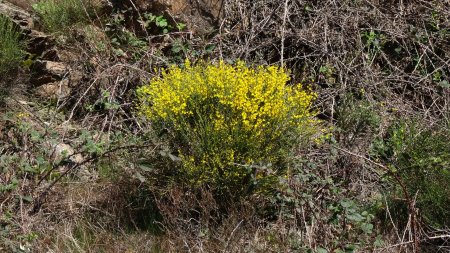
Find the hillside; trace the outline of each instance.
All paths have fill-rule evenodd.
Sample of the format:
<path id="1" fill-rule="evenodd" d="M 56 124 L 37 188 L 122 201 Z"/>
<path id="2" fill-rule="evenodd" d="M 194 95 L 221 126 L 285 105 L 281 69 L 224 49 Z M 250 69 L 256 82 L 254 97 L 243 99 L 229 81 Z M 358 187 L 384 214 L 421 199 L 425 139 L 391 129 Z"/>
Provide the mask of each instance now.
<path id="1" fill-rule="evenodd" d="M 450 252 L 450 19 L 450 0 L 364 0 L 347 1 L 323 0 L 151 0 L 0 0 L 0 252 L 431 252 Z"/>

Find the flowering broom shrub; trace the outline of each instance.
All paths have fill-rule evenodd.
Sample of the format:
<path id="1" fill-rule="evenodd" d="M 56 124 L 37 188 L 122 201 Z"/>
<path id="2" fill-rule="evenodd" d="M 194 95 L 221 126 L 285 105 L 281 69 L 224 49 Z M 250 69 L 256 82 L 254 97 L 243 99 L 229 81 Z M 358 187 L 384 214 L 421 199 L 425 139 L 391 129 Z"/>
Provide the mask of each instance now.
<path id="1" fill-rule="evenodd" d="M 278 176 L 286 170 L 286 162 L 290 150 L 301 141 L 309 140 L 316 131 L 317 121 L 311 111 L 311 104 L 316 96 L 313 92 L 303 89 L 301 85 L 288 86 L 289 76 L 284 69 L 275 66 L 251 68 L 240 62 L 233 65 L 222 62 L 213 65 L 203 62 L 194 65 L 187 61 L 183 67 L 174 66 L 162 71 L 162 78 L 154 78 L 147 84 L 138 89 L 139 110 L 152 124 L 157 131 L 166 132 L 172 150 L 181 161 L 177 175 L 181 175 L 192 186 L 206 185 L 234 192 L 239 191 L 248 191 L 259 186 L 261 190 L 265 190 L 276 182 Z"/>

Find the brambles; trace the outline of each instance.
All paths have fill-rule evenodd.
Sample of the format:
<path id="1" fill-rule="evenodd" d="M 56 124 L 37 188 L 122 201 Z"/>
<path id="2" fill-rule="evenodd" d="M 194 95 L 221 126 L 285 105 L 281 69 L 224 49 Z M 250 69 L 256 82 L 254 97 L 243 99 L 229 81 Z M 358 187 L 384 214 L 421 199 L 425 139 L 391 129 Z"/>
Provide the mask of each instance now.
<path id="1" fill-rule="evenodd" d="M 23 44 L 20 40 L 21 35 L 19 30 L 17 26 L 6 17 L 0 14 L 0 75 L 2 75 L 18 66 L 24 55 L 23 48 Z"/>
<path id="2" fill-rule="evenodd" d="M 299 143 L 307 143 L 310 137 L 318 131 L 314 128 L 318 122 L 311 111 L 311 104 L 316 95 L 310 91 L 303 89 L 300 84 L 293 87 L 286 84 L 289 80 L 289 76 L 283 69 L 274 66 L 251 68 L 240 62 L 233 65 L 222 62 L 215 64 L 209 64 L 202 62 L 194 65 L 187 60 L 184 67 L 173 66 L 163 72 L 161 79 L 154 78 L 149 84 L 137 89 L 140 100 L 139 111 L 153 123 L 158 132 L 169 131 L 166 137 L 170 140 L 171 151 L 175 153 L 181 163 L 180 170 L 191 185 L 210 185 L 236 192 L 248 191 L 252 187 L 263 185 L 259 190 L 269 190 L 275 175 L 284 172 L 289 150 Z"/>

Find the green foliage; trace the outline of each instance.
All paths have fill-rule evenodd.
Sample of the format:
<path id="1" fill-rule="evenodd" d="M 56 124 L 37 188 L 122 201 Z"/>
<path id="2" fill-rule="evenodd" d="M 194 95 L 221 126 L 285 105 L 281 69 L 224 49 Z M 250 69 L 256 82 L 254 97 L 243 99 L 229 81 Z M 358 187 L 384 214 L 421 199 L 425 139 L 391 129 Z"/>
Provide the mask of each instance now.
<path id="1" fill-rule="evenodd" d="M 91 1 L 83 0 L 42 0 L 37 3 L 33 5 L 33 8 L 37 14 L 38 14 L 45 29 L 50 32 L 63 32 L 67 30 L 67 28 L 80 23 L 85 23 L 89 21 L 89 13 L 94 7 Z"/>
<path id="2" fill-rule="evenodd" d="M 151 13 L 144 13 L 145 20 L 144 23 L 145 28 L 149 28 L 151 24 L 157 25 L 155 26 L 159 28 L 160 28 L 163 34 L 164 32 L 164 34 L 168 33 L 170 28 L 172 28 L 169 24 L 166 18 L 163 17 L 165 16 L 160 15 L 158 16 L 154 15 Z"/>
<path id="3" fill-rule="evenodd" d="M 365 48 L 368 55 L 368 59 L 369 61 L 373 61 L 383 48 L 386 39 L 384 35 L 373 30 L 369 31 L 365 31 L 362 36 L 362 39 L 365 44 Z"/>
<path id="4" fill-rule="evenodd" d="M 155 129 L 166 137 L 170 143 L 166 155 L 180 166 L 179 172 L 191 186 L 206 185 L 215 188 L 225 189 L 232 192 L 245 192 L 253 189 L 268 190 L 275 184 L 276 176 L 285 170 L 285 163 L 290 149 L 302 141 L 308 142 L 313 134 L 317 134 L 317 122 L 310 111 L 311 102 L 315 98 L 315 94 L 301 88 L 301 84 L 294 87 L 285 85 L 290 78 L 283 69 L 273 66 L 252 68 L 239 61 L 236 65 L 230 65 L 223 62 L 216 64 L 201 63 L 192 65 L 187 61 L 184 67 L 173 66 L 164 71 L 161 79 L 155 78 L 148 84 L 138 90 L 140 101 L 139 109 L 143 116 L 151 121 Z"/>
<path id="5" fill-rule="evenodd" d="M 335 69 L 332 65 L 328 64 L 324 65 L 319 68 L 319 74 L 322 79 L 328 84 L 331 85 L 335 84 L 336 80 L 334 75 L 335 73 Z"/>
<path id="6" fill-rule="evenodd" d="M 413 121 L 405 121 L 394 124 L 391 128 L 387 140 L 376 140 L 373 145 L 373 151 L 380 158 L 384 159 L 393 165 L 404 182 L 410 195 L 417 196 L 417 205 L 423 218 L 431 225 L 439 227 L 450 227 L 450 211 L 448 208 L 450 205 L 450 176 L 450 131 L 449 126 L 445 124 L 441 124 L 434 128 L 423 126 Z M 403 194 L 398 188 L 393 197 Z"/>
<path id="7" fill-rule="evenodd" d="M 131 58 L 134 60 L 138 59 L 148 51 L 148 44 L 151 39 L 149 36 L 145 37 L 142 35 L 155 35 L 156 40 L 158 40 L 158 36 L 164 34 L 169 34 L 173 32 L 181 31 L 187 26 L 182 23 L 176 23 L 174 24 L 170 23 L 166 17 L 162 15 L 155 15 L 151 13 L 144 13 L 140 16 L 138 21 L 141 26 L 137 29 L 130 26 L 128 20 L 134 15 L 132 11 L 128 9 L 129 10 L 119 10 L 112 14 L 110 20 L 106 23 L 105 30 L 106 33 L 111 40 L 111 43 L 113 51 L 116 56 Z"/>
<path id="8" fill-rule="evenodd" d="M 131 54 L 133 59 L 137 59 L 147 51 L 148 47 L 148 42 L 141 38 L 137 37 L 135 33 L 129 30 L 126 26 L 125 17 L 126 13 L 119 12 L 113 14 L 109 22 L 105 26 L 105 32 L 111 40 L 112 49 L 115 55 L 121 57 Z"/>
<path id="9" fill-rule="evenodd" d="M 2 75 L 18 66 L 24 56 L 23 48 L 24 44 L 20 40 L 21 33 L 16 25 L 6 17 L 0 14 L 0 75 Z"/>
<path id="10" fill-rule="evenodd" d="M 14 252 L 27 253 L 32 252 L 33 247 L 32 246 L 34 242 L 38 239 L 38 234 L 34 232 L 30 232 L 19 235 L 15 235 L 16 232 L 21 229 L 15 221 L 13 217 L 13 214 L 8 211 L 0 213 L 0 248 L 6 252 Z"/>
<path id="11" fill-rule="evenodd" d="M 156 26 L 157 30 L 159 30 L 164 34 L 166 34 L 175 29 L 174 28 L 173 25 L 169 23 L 169 21 L 162 15 L 155 15 L 151 13 L 145 13 L 143 14 L 144 18 L 143 24 L 146 29 L 150 29 L 153 27 L 151 26 Z M 175 26 L 178 31 L 181 31 L 187 26 L 183 23 L 176 23 Z"/>
<path id="12" fill-rule="evenodd" d="M 181 38 L 175 38 L 171 43 L 170 55 L 168 58 L 168 62 L 175 64 L 183 64 L 185 59 L 207 59 L 214 55 L 214 52 L 217 46 L 214 44 L 201 45 L 200 47 L 195 45 L 192 41 Z"/>

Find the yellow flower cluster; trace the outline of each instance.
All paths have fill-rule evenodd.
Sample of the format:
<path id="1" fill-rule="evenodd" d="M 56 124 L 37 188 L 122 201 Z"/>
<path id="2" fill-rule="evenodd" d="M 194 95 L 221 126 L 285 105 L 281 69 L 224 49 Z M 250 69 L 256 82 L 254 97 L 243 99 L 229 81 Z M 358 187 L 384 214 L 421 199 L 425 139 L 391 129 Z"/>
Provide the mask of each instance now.
<path id="1" fill-rule="evenodd" d="M 155 78 L 137 90 L 140 101 L 139 110 L 145 117 L 154 122 L 165 122 L 172 126 L 175 132 L 180 132 L 187 138 L 188 148 L 182 145 L 177 148 L 184 159 L 184 164 L 188 167 L 198 167 L 197 175 L 201 182 L 211 177 L 227 177 L 242 178 L 246 176 L 246 169 L 238 168 L 232 164 L 246 164 L 254 162 L 269 162 L 278 159 L 280 139 L 284 135 L 301 135 L 308 132 L 317 121 L 313 118 L 314 114 L 310 109 L 312 101 L 316 98 L 316 94 L 308 90 L 303 89 L 301 85 L 288 86 L 289 76 L 285 69 L 275 66 L 260 66 L 253 68 L 240 61 L 233 65 L 222 61 L 216 64 L 209 64 L 202 62 L 195 64 L 186 61 L 183 67 L 174 66 L 162 71 L 162 78 Z"/>
<path id="2" fill-rule="evenodd" d="M 309 109 L 315 94 L 301 89 L 301 85 L 290 87 L 286 85 L 290 78 L 284 70 L 275 66 L 264 67 L 260 66 L 255 69 L 247 67 L 242 61 L 233 66 L 222 62 L 216 65 L 197 64 L 193 66 L 187 61 L 184 68 L 174 66 L 164 71 L 161 78 L 152 80 L 150 84 L 141 87 L 138 91 L 142 102 L 141 111 L 150 119 L 173 119 L 185 115 L 192 115 L 196 113 L 197 107 L 187 105 L 194 102 L 199 103 L 215 103 L 213 114 L 216 128 L 225 127 L 225 122 L 229 122 L 231 115 L 234 123 L 241 122 L 246 130 L 265 128 L 268 121 L 289 119 L 296 124 L 301 124 L 312 115 Z"/>

